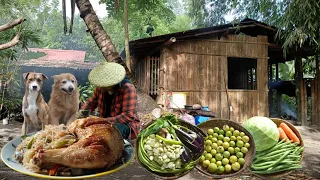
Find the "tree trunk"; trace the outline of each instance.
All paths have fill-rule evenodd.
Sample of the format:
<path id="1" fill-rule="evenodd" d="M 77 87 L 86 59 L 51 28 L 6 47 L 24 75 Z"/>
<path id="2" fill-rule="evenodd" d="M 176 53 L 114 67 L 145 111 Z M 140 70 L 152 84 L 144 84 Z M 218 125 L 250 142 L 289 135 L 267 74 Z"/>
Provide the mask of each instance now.
<path id="1" fill-rule="evenodd" d="M 132 72 L 130 56 L 129 39 L 128 21 L 128 11 L 127 0 L 124 0 L 124 20 L 125 36 L 125 44 L 126 60 L 126 64 L 130 71 L 131 72 Z"/>
<path id="2" fill-rule="evenodd" d="M 107 35 L 96 14 L 92 7 L 92 6 L 89 0 L 76 0 L 76 3 L 80 13 L 80 16 L 84 21 L 90 33 L 91 34 L 102 53 L 108 62 L 115 62 L 120 64 L 124 67 L 126 71 L 126 75 L 128 76 L 135 86 L 137 86 L 137 84 L 131 73 L 128 68 L 124 61 L 121 58 L 119 54 L 116 50 L 109 36 Z"/>
<path id="3" fill-rule="evenodd" d="M 124 61 L 120 57 L 109 37 L 104 30 L 96 14 L 95 13 L 89 0 L 75 0 L 80 13 L 80 16 L 84 21 L 88 29 L 106 60 L 110 62 L 115 62 L 120 64 L 125 67 L 126 71 L 126 75 L 130 78 L 134 85 L 137 86 L 136 82 Z M 156 102 L 147 94 L 142 91 L 138 87 L 137 92 L 137 113 L 140 118 L 143 114 L 150 113 L 153 109 L 158 107 Z"/>
<path id="4" fill-rule="evenodd" d="M 307 117 L 306 98 L 306 90 L 305 83 L 303 79 L 302 63 L 302 59 L 299 53 L 299 57 L 296 58 L 295 63 L 295 73 L 296 91 L 296 98 L 297 116 L 297 121 L 298 125 L 303 125 L 303 126 L 307 125 Z"/>

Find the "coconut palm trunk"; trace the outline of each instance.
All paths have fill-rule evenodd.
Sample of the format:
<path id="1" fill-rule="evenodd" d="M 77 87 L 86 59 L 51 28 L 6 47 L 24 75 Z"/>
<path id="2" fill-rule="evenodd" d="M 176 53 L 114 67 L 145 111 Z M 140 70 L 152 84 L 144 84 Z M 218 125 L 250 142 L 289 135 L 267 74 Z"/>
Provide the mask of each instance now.
<path id="1" fill-rule="evenodd" d="M 84 21 L 90 33 L 101 51 L 103 55 L 108 62 L 115 62 L 120 64 L 124 67 L 126 71 L 126 75 L 127 75 L 136 87 L 137 84 L 133 76 L 125 63 L 122 59 L 119 54 L 116 50 L 115 47 L 110 38 L 105 31 L 98 18 L 89 0 L 76 0 L 76 4 L 79 10 L 80 14 L 80 16 Z"/>
<path id="2" fill-rule="evenodd" d="M 80 16 L 84 21 L 88 29 L 95 41 L 103 55 L 108 62 L 115 62 L 120 64 L 125 67 L 126 74 L 131 80 L 135 86 L 137 86 L 136 82 L 124 61 L 121 58 L 119 54 L 116 50 L 110 38 L 105 31 L 98 18 L 89 0 L 76 0 L 76 4 L 80 12 Z M 144 92 L 137 88 L 137 97 L 138 95 L 137 104 L 137 111 L 139 118 L 144 114 L 151 112 L 153 109 L 158 107 L 157 103 L 150 96 Z"/>

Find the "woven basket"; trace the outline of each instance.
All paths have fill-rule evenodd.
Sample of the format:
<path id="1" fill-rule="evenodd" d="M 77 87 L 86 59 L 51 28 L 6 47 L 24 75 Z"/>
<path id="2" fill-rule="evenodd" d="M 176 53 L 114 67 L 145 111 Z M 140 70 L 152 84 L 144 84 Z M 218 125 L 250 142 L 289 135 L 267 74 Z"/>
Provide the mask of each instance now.
<path id="1" fill-rule="evenodd" d="M 238 123 L 234 121 L 228 120 L 218 119 L 214 118 L 204 122 L 198 125 L 198 126 L 203 132 L 207 132 L 208 129 L 216 127 L 222 128 L 225 125 L 227 125 L 234 128 L 235 129 L 243 132 L 250 138 L 249 142 L 250 146 L 246 155 L 245 156 L 245 163 L 241 168 L 239 171 L 226 174 L 216 175 L 218 174 L 212 174 L 210 173 L 200 165 L 197 165 L 196 168 L 202 173 L 212 178 L 218 178 L 216 179 L 231 177 L 235 176 L 240 175 L 242 171 L 243 171 L 250 166 L 253 160 L 256 151 L 255 146 L 252 135 L 242 126 Z"/>
<path id="2" fill-rule="evenodd" d="M 138 136 L 134 144 L 135 153 L 135 157 L 136 159 L 142 167 L 143 167 L 148 171 L 158 178 L 163 179 L 168 179 L 166 180 L 172 179 L 176 179 L 181 177 L 189 173 L 192 169 L 189 170 L 179 174 L 161 173 L 155 172 L 151 170 L 146 166 L 140 162 L 138 155 L 138 150 L 140 139 Z M 184 121 L 180 121 L 181 125 L 187 127 L 188 129 L 197 128 L 197 127 L 189 123 Z M 144 125 L 143 128 L 145 128 L 152 124 L 152 123 L 156 121 L 151 121 Z M 200 154 L 202 154 L 201 152 Z M 197 158 L 199 158 L 198 156 Z"/>
<path id="3" fill-rule="evenodd" d="M 276 118 L 270 118 L 277 126 L 278 127 L 282 122 L 289 126 L 292 131 L 296 134 L 300 141 L 300 146 L 302 146 L 303 148 L 304 145 L 302 137 L 299 131 L 290 123 L 282 119 Z M 254 174 L 254 175 L 263 179 L 280 179 L 280 178 L 288 175 L 294 171 L 284 171 L 282 172 L 278 172 L 278 173 L 262 175 L 263 174 Z M 300 163 L 301 163 L 303 158 L 304 150 L 301 153 L 301 158 Z"/>

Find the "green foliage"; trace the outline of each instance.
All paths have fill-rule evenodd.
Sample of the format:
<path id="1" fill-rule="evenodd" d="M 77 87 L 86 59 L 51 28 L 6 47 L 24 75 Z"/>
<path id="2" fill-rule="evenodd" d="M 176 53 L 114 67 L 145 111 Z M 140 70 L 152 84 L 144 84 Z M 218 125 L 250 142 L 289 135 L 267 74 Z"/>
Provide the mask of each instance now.
<path id="1" fill-rule="evenodd" d="M 89 98 L 93 95 L 95 88 L 96 87 L 88 82 L 86 82 L 86 85 L 79 85 L 78 87 L 80 95 L 80 101 L 81 105 L 83 103 Z"/>

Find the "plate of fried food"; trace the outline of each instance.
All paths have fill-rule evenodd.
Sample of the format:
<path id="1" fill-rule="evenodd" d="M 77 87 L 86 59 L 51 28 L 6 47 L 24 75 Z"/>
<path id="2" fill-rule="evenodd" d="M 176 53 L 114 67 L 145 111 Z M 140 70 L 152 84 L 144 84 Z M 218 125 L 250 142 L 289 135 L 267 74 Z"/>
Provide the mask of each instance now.
<path id="1" fill-rule="evenodd" d="M 116 128 L 106 121 L 97 117 L 89 117 L 76 120 L 68 126 L 62 124 L 58 126 L 48 125 L 41 131 L 16 138 L 6 144 L 1 151 L 1 157 L 3 162 L 10 168 L 18 172 L 34 177 L 50 179 L 88 179 L 113 173 L 125 167 L 131 163 L 134 157 L 134 151 L 133 147 L 128 141 L 123 139 Z"/>

